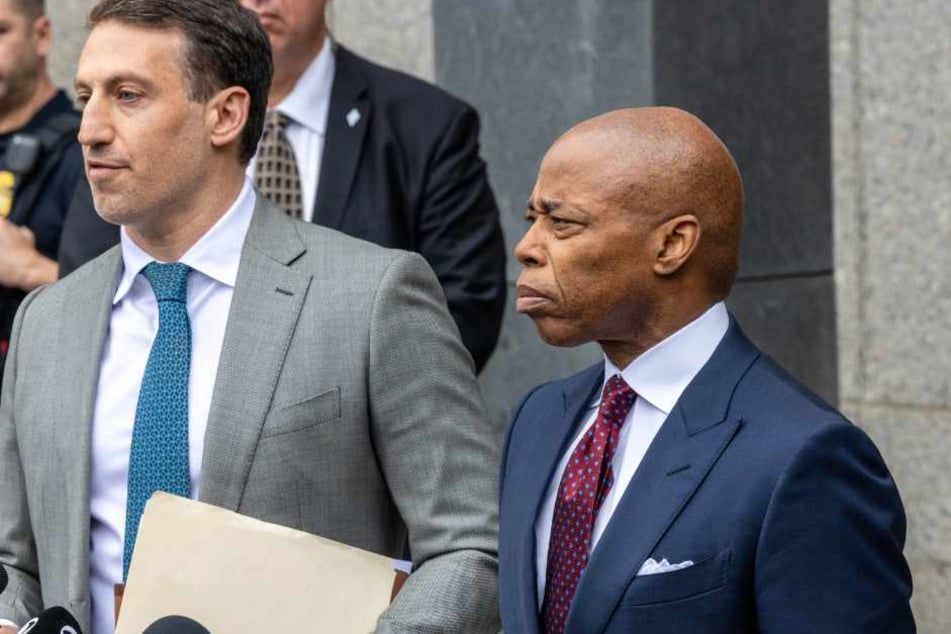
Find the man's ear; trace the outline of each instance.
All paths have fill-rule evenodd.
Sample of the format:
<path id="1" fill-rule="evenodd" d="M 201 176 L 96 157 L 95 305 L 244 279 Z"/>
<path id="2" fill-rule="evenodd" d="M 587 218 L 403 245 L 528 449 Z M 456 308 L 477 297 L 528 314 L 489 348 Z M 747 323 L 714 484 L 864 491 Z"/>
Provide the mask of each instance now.
<path id="1" fill-rule="evenodd" d="M 244 129 L 247 124 L 250 105 L 250 95 L 246 89 L 236 86 L 225 89 L 217 93 L 208 103 L 206 107 L 207 119 L 210 129 L 210 141 L 215 148 L 221 149 L 235 143 L 239 143 Z"/>
<path id="2" fill-rule="evenodd" d="M 661 244 L 655 259 L 653 270 L 657 275 L 668 276 L 681 269 L 695 251 L 701 238 L 701 227 L 697 217 L 691 214 L 686 214 L 669 219 L 656 229 L 661 239 Z"/>
<path id="3" fill-rule="evenodd" d="M 32 33 L 35 44 L 35 49 L 38 56 L 45 59 L 49 56 L 52 46 L 52 27 L 51 22 L 48 16 L 42 15 L 33 22 L 32 29 Z"/>

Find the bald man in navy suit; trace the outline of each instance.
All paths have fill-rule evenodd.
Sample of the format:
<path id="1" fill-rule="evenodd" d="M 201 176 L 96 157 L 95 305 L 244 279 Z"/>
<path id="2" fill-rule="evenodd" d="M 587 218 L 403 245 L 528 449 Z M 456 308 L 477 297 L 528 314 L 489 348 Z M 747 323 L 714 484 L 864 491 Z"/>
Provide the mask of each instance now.
<path id="1" fill-rule="evenodd" d="M 522 634 L 683 634 L 913 633 L 915 626 L 909 604 L 913 584 L 903 554 L 905 518 L 898 491 L 878 451 L 863 431 L 795 381 L 747 339 L 724 305 L 738 267 L 743 200 L 741 178 L 730 153 L 713 132 L 693 115 L 670 107 L 612 112 L 579 125 L 556 142 L 545 158 L 526 212 L 530 227 L 515 252 L 523 267 L 518 286 L 518 310 L 532 318 L 545 342 L 564 347 L 597 340 L 605 360 L 571 377 L 536 387 L 516 408 L 502 465 L 500 556 L 501 608 L 505 630 Z"/>

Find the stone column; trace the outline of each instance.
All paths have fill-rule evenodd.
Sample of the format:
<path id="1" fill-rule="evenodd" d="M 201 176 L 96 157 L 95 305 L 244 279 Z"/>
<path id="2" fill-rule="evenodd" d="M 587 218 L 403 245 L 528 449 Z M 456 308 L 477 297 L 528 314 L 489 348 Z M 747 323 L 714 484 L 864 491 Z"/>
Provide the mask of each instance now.
<path id="1" fill-rule="evenodd" d="M 831 0 L 834 106 L 835 241 L 841 399 L 843 408 L 873 436 L 891 468 L 905 502 L 909 528 L 906 550 L 915 581 L 914 608 L 921 633 L 935 634 L 951 631 L 951 478 L 948 473 L 951 448 L 951 212 L 951 5 L 943 0 Z"/>

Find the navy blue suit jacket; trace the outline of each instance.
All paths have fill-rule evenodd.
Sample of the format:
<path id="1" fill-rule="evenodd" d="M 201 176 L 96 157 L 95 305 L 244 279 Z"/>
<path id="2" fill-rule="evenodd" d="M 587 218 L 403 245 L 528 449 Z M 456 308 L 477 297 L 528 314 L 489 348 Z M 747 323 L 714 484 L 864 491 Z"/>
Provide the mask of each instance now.
<path id="1" fill-rule="evenodd" d="M 722 343 L 679 400 L 650 447 L 599 542 L 582 577 L 567 621 L 566 634 L 635 634 L 854 633 L 906 634 L 916 632 L 909 602 L 913 584 L 903 553 L 905 518 L 898 492 L 877 449 L 862 431 L 800 385 L 754 347 L 733 321 Z M 501 473 L 500 558 L 501 609 L 504 628 L 510 634 L 539 633 L 534 524 L 554 471 L 603 380 L 602 363 L 564 380 L 539 386 L 522 400 L 510 429 Z M 694 562 L 694 566 L 661 575 L 635 575 L 647 558 Z"/>

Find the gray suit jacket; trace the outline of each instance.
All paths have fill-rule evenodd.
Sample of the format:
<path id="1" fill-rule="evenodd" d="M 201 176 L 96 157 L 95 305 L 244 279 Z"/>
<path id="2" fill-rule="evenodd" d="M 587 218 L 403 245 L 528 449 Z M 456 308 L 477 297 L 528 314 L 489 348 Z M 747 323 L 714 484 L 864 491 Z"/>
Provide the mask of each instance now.
<path id="1" fill-rule="evenodd" d="M 259 201 L 246 241 L 226 329 L 205 440 L 200 499 L 247 515 L 299 529 L 393 557 L 402 557 L 407 540 L 416 570 L 380 623 L 380 632 L 480 632 L 497 630 L 497 495 L 498 441 L 484 412 L 470 358 L 460 342 L 435 276 L 419 255 L 380 248 L 321 227 L 296 222 Z M 0 597 L 0 617 L 22 623 L 46 606 L 64 605 L 89 629 L 90 436 L 100 361 L 123 260 L 117 246 L 60 282 L 32 294 L 22 305 L 16 321 L 0 403 L 0 561 L 10 573 L 10 585 Z"/>

